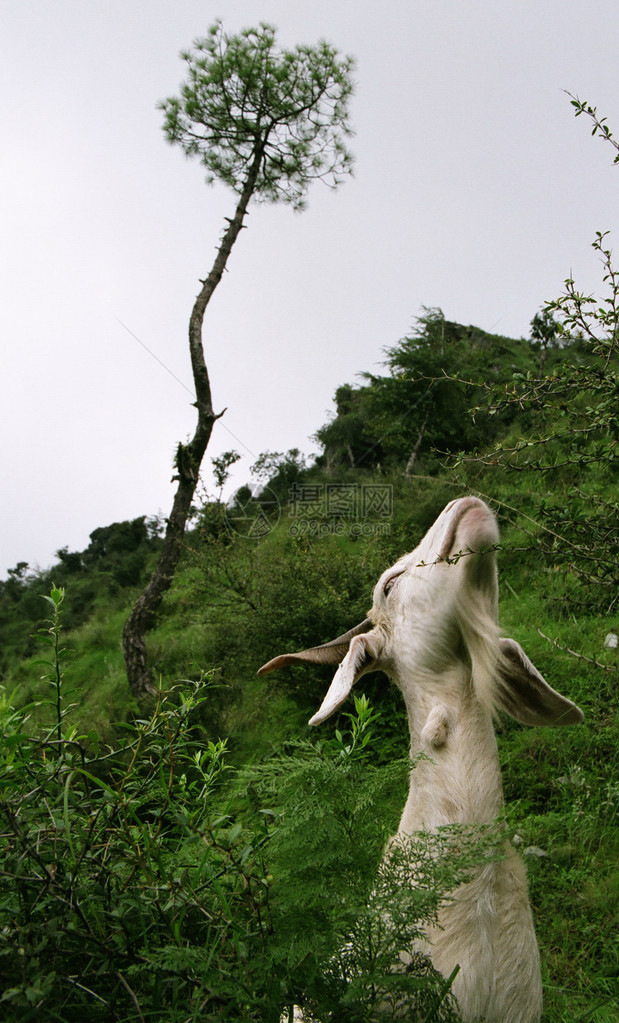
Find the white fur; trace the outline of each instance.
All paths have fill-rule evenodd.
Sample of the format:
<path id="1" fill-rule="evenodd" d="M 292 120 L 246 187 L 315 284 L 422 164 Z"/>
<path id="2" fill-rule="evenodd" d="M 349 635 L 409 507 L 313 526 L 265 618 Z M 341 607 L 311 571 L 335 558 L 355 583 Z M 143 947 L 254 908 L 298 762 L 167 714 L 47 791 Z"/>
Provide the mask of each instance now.
<path id="1" fill-rule="evenodd" d="M 403 835 L 448 824 L 491 824 L 502 809 L 502 788 L 493 720 L 497 697 L 496 674 L 499 657 L 496 572 L 493 555 L 477 553 L 499 541 L 494 518 L 486 507 L 474 503 L 467 508 L 449 506 L 414 552 L 398 564 L 406 568 L 385 598 L 383 576 L 375 590 L 374 613 L 389 634 L 386 643 L 393 664 L 392 675 L 405 697 L 411 736 L 411 756 L 424 752 L 414 771 L 399 830 Z M 524 865 L 507 843 L 504 858 L 480 867 L 472 880 L 458 889 L 453 900 L 440 911 L 439 926 L 428 933 L 428 947 L 434 966 L 446 976 L 460 966 L 452 989 L 465 1022 L 482 1019 L 489 1023 L 537 1023 L 542 1013 L 542 992 L 538 950 L 529 903 Z M 456 555 L 456 561 L 438 560 L 445 535 L 459 512 L 461 516 L 448 552 L 443 550 L 443 557 Z"/>
<path id="2" fill-rule="evenodd" d="M 370 621 L 326 647 L 274 659 L 265 669 L 303 660 L 340 660 L 330 653 L 343 640 L 346 652 L 324 702 L 310 723 L 319 724 L 343 703 L 359 676 L 380 667 L 400 687 L 406 704 L 411 740 L 411 757 L 418 758 L 397 834 L 402 836 L 451 824 L 492 825 L 501 814 L 503 798 L 494 719 L 501 708 L 527 724 L 570 724 L 583 719 L 578 707 L 549 687 L 515 641 L 500 638 L 498 624 L 498 587 L 495 556 L 499 535 L 494 515 L 480 499 L 469 497 L 448 504 L 416 549 L 385 572 L 376 584 Z M 456 890 L 440 912 L 439 925 L 428 932 L 427 950 L 435 967 L 447 977 L 459 966 L 453 989 L 464 1023 L 539 1023 L 542 1011 L 542 990 L 538 949 L 529 902 L 524 864 L 507 841 L 503 856 L 479 866 L 470 880 Z"/>

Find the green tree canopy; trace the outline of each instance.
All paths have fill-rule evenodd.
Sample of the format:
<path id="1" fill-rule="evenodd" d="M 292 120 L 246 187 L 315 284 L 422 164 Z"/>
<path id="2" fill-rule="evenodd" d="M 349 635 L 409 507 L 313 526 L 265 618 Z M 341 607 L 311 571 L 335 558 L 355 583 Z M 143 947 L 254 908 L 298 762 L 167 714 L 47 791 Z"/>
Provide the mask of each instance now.
<path id="1" fill-rule="evenodd" d="M 369 386 L 355 388 L 349 384 L 343 384 L 335 391 L 335 414 L 331 420 L 316 431 L 315 439 L 324 449 L 324 462 L 329 471 L 338 464 L 353 468 L 366 468 L 375 466 L 383 460 L 383 448 L 370 423 L 370 418 L 372 409 L 371 390 Z"/>
<path id="2" fill-rule="evenodd" d="M 188 156 L 197 157 L 207 170 L 207 182 L 222 181 L 241 194 L 249 167 L 256 159 L 260 165 L 253 192 L 254 200 L 291 203 L 296 209 L 302 208 L 309 184 L 318 177 L 335 187 L 352 166 L 352 158 L 345 141 L 352 133 L 349 123 L 348 102 L 353 90 L 351 74 L 355 62 L 349 57 L 342 57 L 325 41 L 288 50 L 276 46 L 276 28 L 265 23 L 230 37 L 224 32 L 221 21 L 216 21 L 205 38 L 195 40 L 193 49 L 181 54 L 187 65 L 187 80 L 181 87 L 180 97 L 167 98 L 160 105 L 165 115 L 164 130 L 169 141 L 180 145 Z"/>
<path id="3" fill-rule="evenodd" d="M 326 465 L 330 467 L 339 464 L 365 468 L 377 465 L 405 464 L 407 476 L 413 469 L 419 457 L 475 449 L 505 429 L 513 418 L 491 419 L 481 407 L 473 417 L 470 410 L 477 405 L 488 387 L 511 379 L 515 369 L 526 371 L 533 367 L 533 350 L 529 342 L 513 340 L 447 320 L 440 309 L 425 309 L 410 334 L 385 351 L 388 374 L 362 374 L 367 383 L 361 387 L 341 386 L 336 393 L 336 413 L 333 419 L 317 431 L 316 438 L 324 447 Z"/>

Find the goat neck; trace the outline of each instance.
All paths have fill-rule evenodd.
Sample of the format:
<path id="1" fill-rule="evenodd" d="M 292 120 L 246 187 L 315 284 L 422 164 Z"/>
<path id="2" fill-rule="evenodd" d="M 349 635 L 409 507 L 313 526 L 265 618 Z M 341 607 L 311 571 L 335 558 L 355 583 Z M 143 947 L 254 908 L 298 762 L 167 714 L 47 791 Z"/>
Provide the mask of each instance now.
<path id="1" fill-rule="evenodd" d="M 297 653 L 279 655 L 261 668 L 259 673 L 300 663 L 340 663 L 323 703 L 309 723 L 315 726 L 330 716 L 347 698 L 354 684 L 367 672 L 381 668 L 400 688 L 406 705 L 415 767 L 398 834 L 404 835 L 449 824 L 490 825 L 500 813 L 503 800 L 493 720 L 501 709 L 526 725 L 562 725 L 579 723 L 584 715 L 574 703 L 550 687 L 515 640 L 500 637 L 498 622 L 498 585 L 495 554 L 499 538 L 496 520 L 488 506 L 477 497 L 464 497 L 446 506 L 414 551 L 402 558 L 382 575 L 375 588 L 372 609 L 367 620 L 330 643 Z M 538 1023 L 541 1015 L 541 983 L 539 958 L 528 897 L 524 865 L 507 842 L 503 858 L 482 864 L 471 881 L 458 887 L 440 914 L 439 927 L 430 929 L 426 948 L 436 969 L 448 977 L 459 966 L 453 988 L 464 1023 Z"/>

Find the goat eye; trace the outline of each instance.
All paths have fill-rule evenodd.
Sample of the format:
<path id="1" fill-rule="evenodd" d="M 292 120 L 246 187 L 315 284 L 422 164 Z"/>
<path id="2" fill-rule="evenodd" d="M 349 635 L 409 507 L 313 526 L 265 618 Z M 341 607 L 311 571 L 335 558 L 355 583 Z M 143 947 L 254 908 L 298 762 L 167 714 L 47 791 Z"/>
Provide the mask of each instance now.
<path id="1" fill-rule="evenodd" d="M 401 573 L 399 573 L 387 578 L 383 586 L 383 594 L 385 597 L 388 596 L 394 585 L 396 581 Z"/>

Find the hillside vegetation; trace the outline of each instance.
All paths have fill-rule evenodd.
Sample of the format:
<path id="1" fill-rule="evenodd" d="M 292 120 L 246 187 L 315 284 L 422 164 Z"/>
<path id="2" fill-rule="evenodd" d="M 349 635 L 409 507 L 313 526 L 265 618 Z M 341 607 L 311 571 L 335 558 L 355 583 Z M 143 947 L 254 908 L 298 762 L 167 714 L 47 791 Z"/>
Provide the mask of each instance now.
<path id="1" fill-rule="evenodd" d="M 585 710 L 585 724 L 564 730 L 528 729 L 504 718 L 498 731 L 509 830 L 525 851 L 543 966 L 547 1023 L 582 1020 L 601 1023 L 619 1020 L 618 962 L 619 814 L 617 695 L 619 661 L 610 634 L 619 633 L 616 333 L 573 322 L 567 304 L 534 319 L 532 340 L 508 339 L 447 321 L 439 310 L 426 310 L 411 335 L 386 352 L 386 372 L 337 389 L 333 419 L 316 431 L 323 453 L 309 468 L 298 451 L 265 454 L 259 463 L 268 485 L 255 499 L 246 492 L 226 506 L 215 499 L 196 509 L 179 571 L 148 640 L 150 664 L 164 694 L 154 706 L 138 706 L 129 695 L 119 641 L 126 616 L 158 553 L 159 524 L 145 518 L 96 529 L 85 552 L 58 551 L 59 563 L 39 574 L 20 562 L 0 586 L 4 777 L 2 797 L 5 876 L 11 881 L 0 903 L 0 949 L 7 1019 L 154 1019 L 273 1020 L 303 993 L 317 1011 L 337 1004 L 342 1021 L 390 1018 L 385 1005 L 369 997 L 377 979 L 388 988 L 394 951 L 357 943 L 358 956 L 344 988 L 331 959 L 363 920 L 374 939 L 379 928 L 366 903 L 382 845 L 397 823 L 407 784 L 407 728 L 400 696 L 379 673 L 364 677 L 357 702 L 311 736 L 306 722 L 321 701 L 333 671 L 303 667 L 258 679 L 256 669 L 273 655 L 333 639 L 365 617 L 376 578 L 389 563 L 414 547 L 446 502 L 467 492 L 483 496 L 496 510 L 503 538 L 499 558 L 502 629 L 520 642 L 547 680 Z M 432 853 L 429 849 L 426 901 L 405 908 L 410 940 L 474 857 L 473 849 L 443 877 L 431 876 Z M 458 1019 L 443 984 L 425 970 L 408 979 L 423 1020 Z M 44 671 L 38 663 L 42 639 L 53 644 Z"/>

